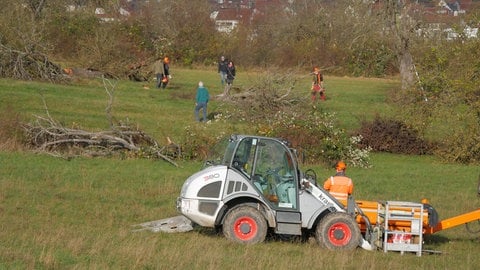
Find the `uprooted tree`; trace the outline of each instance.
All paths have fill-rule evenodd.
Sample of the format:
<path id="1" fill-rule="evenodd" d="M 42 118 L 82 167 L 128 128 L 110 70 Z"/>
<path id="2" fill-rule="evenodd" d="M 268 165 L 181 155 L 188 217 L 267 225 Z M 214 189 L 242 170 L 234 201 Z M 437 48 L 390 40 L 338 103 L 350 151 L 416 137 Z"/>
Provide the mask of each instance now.
<path id="1" fill-rule="evenodd" d="M 44 101 L 46 115 L 42 116 L 36 115 L 35 121 L 24 125 L 28 144 L 33 147 L 36 151 L 48 153 L 52 155 L 69 159 L 71 157 L 84 155 L 89 156 L 111 156 L 117 153 L 123 153 L 127 152 L 140 157 L 158 159 L 162 159 L 176 166 L 178 165 L 172 160 L 181 154 L 179 146 L 168 139 L 168 144 L 164 146 L 160 145 L 156 140 L 138 128 L 135 124 L 125 123 L 119 121 L 115 121 L 111 114 L 111 108 L 113 101 L 115 84 L 104 78 L 104 86 L 106 91 L 110 98 L 106 111 L 107 117 L 110 123 L 110 130 L 95 132 L 91 132 L 76 128 L 70 128 L 66 127 L 50 115 L 45 100 Z"/>

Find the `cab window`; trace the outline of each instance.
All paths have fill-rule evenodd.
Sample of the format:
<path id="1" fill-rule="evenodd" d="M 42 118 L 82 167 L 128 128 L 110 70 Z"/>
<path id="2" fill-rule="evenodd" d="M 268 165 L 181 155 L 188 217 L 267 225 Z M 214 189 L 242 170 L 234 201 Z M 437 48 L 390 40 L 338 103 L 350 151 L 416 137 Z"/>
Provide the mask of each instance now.
<path id="1" fill-rule="evenodd" d="M 251 177 L 251 172 L 253 168 L 254 159 L 256 146 L 258 139 L 252 138 L 246 138 L 241 141 L 238 146 L 235 153 L 232 163 L 232 167 L 236 169 L 249 178 Z"/>
<path id="2" fill-rule="evenodd" d="M 287 148 L 282 144 L 274 140 L 263 139 L 258 143 L 257 150 L 257 157 L 253 174 L 254 183 L 269 201 L 275 206 L 285 208 L 296 208 L 297 194 L 297 185 L 295 185 L 296 175 L 291 155 Z"/>

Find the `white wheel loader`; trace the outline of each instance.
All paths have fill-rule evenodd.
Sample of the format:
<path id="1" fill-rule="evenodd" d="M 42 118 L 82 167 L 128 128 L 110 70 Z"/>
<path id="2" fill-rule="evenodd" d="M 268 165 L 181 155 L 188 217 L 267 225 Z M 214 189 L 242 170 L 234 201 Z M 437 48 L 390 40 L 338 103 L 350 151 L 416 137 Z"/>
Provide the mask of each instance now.
<path id="1" fill-rule="evenodd" d="M 268 231 L 281 235 L 314 236 L 319 245 L 329 249 L 353 249 L 360 245 L 371 250 L 371 245 L 362 238 L 362 234 L 354 216 L 347 213 L 346 208 L 326 191 L 316 186 L 316 177 L 313 171 L 305 173 L 300 172 L 295 151 L 289 148 L 287 142 L 275 138 L 241 135 L 233 135 L 217 144 L 204 169 L 188 178 L 182 188 L 180 196 L 177 200 L 177 208 L 180 213 L 194 223 L 201 226 L 222 229 L 225 236 L 232 241 L 243 243 L 256 243 L 264 241 Z"/>

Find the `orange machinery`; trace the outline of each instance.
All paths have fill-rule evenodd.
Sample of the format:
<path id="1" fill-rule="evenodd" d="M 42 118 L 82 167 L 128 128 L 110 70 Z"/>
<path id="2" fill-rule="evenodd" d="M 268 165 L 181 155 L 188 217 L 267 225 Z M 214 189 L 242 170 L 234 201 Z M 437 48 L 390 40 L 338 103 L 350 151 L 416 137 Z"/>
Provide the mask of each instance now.
<path id="1" fill-rule="evenodd" d="M 442 230 L 448 229 L 474 221 L 480 221 L 480 208 L 476 210 L 469 212 L 443 220 L 438 220 L 438 215 L 434 208 L 429 205 L 427 200 L 425 199 L 421 201 L 424 204 L 422 220 L 423 220 L 423 235 L 432 234 Z M 385 211 L 380 202 L 358 200 L 356 203 L 363 213 L 367 218 L 373 228 L 380 222 L 382 222 L 379 212 Z M 390 220 L 388 226 L 389 230 L 410 232 L 411 228 L 411 222 L 404 220 Z M 421 217 L 420 213 L 411 213 L 412 209 L 401 207 L 388 209 L 391 211 L 401 215 L 403 211 L 406 215 L 412 215 L 417 217 Z M 364 233 L 367 229 L 367 223 L 361 215 L 357 215 L 357 222 Z"/>

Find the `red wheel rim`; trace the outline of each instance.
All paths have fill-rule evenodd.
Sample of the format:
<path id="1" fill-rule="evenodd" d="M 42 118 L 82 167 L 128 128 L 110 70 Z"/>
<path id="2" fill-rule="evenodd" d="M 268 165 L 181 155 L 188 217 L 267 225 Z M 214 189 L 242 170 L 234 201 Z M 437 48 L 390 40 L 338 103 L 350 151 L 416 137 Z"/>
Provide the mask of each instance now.
<path id="1" fill-rule="evenodd" d="M 239 218 L 235 221 L 233 230 L 236 237 L 242 240 L 249 240 L 255 236 L 258 230 L 257 224 L 255 220 L 250 217 L 244 216 L 246 217 L 241 217 Z"/>
<path id="2" fill-rule="evenodd" d="M 349 228 L 347 224 L 343 223 L 335 223 L 329 228 L 328 233 L 328 239 L 333 245 L 338 246 L 344 246 L 348 244 L 351 239 L 352 235 L 351 229 Z"/>

